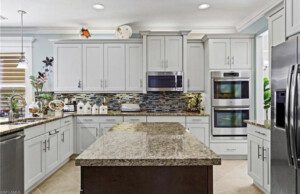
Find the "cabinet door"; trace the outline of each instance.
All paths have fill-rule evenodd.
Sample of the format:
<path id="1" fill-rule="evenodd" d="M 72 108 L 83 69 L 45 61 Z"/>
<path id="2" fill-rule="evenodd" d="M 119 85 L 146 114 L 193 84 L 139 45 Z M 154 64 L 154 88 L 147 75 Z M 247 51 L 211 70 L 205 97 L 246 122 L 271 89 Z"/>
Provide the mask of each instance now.
<path id="1" fill-rule="evenodd" d="M 137 91 L 142 92 L 143 86 L 143 72 L 142 55 L 143 57 L 142 48 L 142 44 L 126 44 L 126 91 Z"/>
<path id="2" fill-rule="evenodd" d="M 80 153 L 86 149 L 93 143 L 94 143 L 99 136 L 100 136 L 99 125 L 100 124 L 78 124 L 77 127 L 77 133 L 78 139 L 77 143 L 78 149 L 77 149 L 79 153 Z"/>
<path id="3" fill-rule="evenodd" d="M 271 175 L 270 156 L 270 142 L 268 141 L 263 141 L 263 167 L 264 181 L 263 185 L 266 190 L 270 192 L 270 185 L 271 179 L 270 181 Z"/>
<path id="4" fill-rule="evenodd" d="M 26 190 L 45 176 L 45 159 L 46 145 L 46 141 L 47 135 L 42 135 L 31 139 L 24 142 L 24 163 L 25 183 L 25 190 Z"/>
<path id="5" fill-rule="evenodd" d="M 252 63 L 252 43 L 251 39 L 231 39 L 231 68 L 234 69 L 251 69 Z"/>
<path id="6" fill-rule="evenodd" d="M 253 178 L 254 181 L 261 185 L 263 185 L 263 161 L 262 163 L 263 140 L 252 135 L 248 134 L 248 161 L 248 172 L 249 176 Z"/>
<path id="7" fill-rule="evenodd" d="M 72 125 L 68 125 L 61 128 L 59 135 L 60 139 L 59 149 L 60 155 L 60 161 L 62 161 L 62 162 L 72 155 L 73 153 L 73 127 Z"/>
<path id="8" fill-rule="evenodd" d="M 204 65 L 204 50 L 203 43 L 188 43 L 187 48 L 188 48 L 187 55 L 187 74 L 186 72 L 187 78 L 187 87 L 188 85 L 187 91 L 190 92 L 195 92 L 204 91 L 205 88 L 204 81 L 205 76 L 204 71 L 205 66 Z"/>
<path id="9" fill-rule="evenodd" d="M 164 36 L 148 36 L 147 39 L 147 67 L 148 71 L 165 71 L 165 59 Z"/>
<path id="10" fill-rule="evenodd" d="M 229 69 L 230 67 L 230 39 L 210 39 L 209 42 L 209 67 L 212 69 Z"/>
<path id="11" fill-rule="evenodd" d="M 168 71 L 182 71 L 182 37 L 180 36 L 166 36 L 165 39 L 165 70 Z"/>
<path id="12" fill-rule="evenodd" d="M 107 91 L 125 91 L 125 74 L 126 76 L 125 67 L 125 45 L 123 44 L 105 44 L 104 47 L 104 90 Z"/>
<path id="13" fill-rule="evenodd" d="M 278 45 L 284 42 L 285 42 L 285 21 L 284 8 L 273 15 L 269 17 L 269 23 L 268 21 L 269 27 L 269 39 L 270 43 L 269 43 L 271 47 L 274 46 Z"/>
<path id="14" fill-rule="evenodd" d="M 102 132 L 103 135 L 109 131 L 114 125 L 117 125 L 114 123 L 106 123 L 104 124 L 100 124 Z"/>
<path id="15" fill-rule="evenodd" d="M 46 158 L 45 162 L 46 168 L 46 174 L 50 172 L 56 168 L 59 164 L 60 160 L 59 159 L 59 149 L 58 151 L 59 143 L 58 133 L 54 133 L 56 134 L 48 135 L 48 136 L 46 144 L 47 144 Z"/>
<path id="16" fill-rule="evenodd" d="M 206 145 L 209 146 L 209 125 L 207 124 L 186 124 L 186 128 L 200 141 Z"/>
<path id="17" fill-rule="evenodd" d="M 86 91 L 102 91 L 103 89 L 103 44 L 84 44 L 83 47 L 83 90 Z"/>
<path id="18" fill-rule="evenodd" d="M 300 1 L 298 0 L 285 0 L 286 21 L 286 33 L 287 37 L 288 37 L 295 34 L 300 32 L 300 11 L 299 13 L 300 7 Z"/>
<path id="19" fill-rule="evenodd" d="M 82 91 L 82 45 L 80 44 L 57 44 L 54 48 L 54 56 L 55 54 L 54 61 L 55 65 L 54 66 L 54 90 L 57 91 L 64 91 L 69 92 Z"/>

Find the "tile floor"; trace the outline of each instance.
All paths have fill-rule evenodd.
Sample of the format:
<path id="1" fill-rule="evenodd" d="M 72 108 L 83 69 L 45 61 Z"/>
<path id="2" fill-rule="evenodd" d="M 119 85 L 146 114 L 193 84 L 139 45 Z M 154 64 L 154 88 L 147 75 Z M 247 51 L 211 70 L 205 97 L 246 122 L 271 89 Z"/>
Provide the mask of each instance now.
<path id="1" fill-rule="evenodd" d="M 217 194 L 264 194 L 259 189 L 252 184 L 252 180 L 247 174 L 247 162 L 244 160 L 222 160 L 222 166 L 214 166 L 214 193 Z M 80 168 L 74 165 L 74 160 L 71 160 L 41 184 L 37 188 L 30 193 L 33 194 L 79 194 L 80 186 Z"/>

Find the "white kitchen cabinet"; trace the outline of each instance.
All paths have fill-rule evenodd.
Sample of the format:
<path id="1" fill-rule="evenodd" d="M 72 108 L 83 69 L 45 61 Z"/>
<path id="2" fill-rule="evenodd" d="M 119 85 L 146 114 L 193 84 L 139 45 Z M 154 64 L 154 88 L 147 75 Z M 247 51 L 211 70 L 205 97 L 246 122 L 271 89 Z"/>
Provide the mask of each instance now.
<path id="1" fill-rule="evenodd" d="M 151 36 L 147 37 L 147 67 L 148 71 L 164 71 L 165 67 L 165 51 L 164 36 Z"/>
<path id="2" fill-rule="evenodd" d="M 188 43 L 187 46 L 187 70 L 186 74 L 187 78 L 187 91 L 190 92 L 197 92 L 204 91 L 205 89 L 205 74 L 204 53 L 204 48 L 203 43 Z"/>
<path id="3" fill-rule="evenodd" d="M 269 192 L 270 192 L 270 187 L 271 179 L 270 181 L 271 173 L 271 167 L 270 160 L 271 162 L 270 153 L 270 142 L 264 140 L 263 143 L 263 157 L 262 155 L 263 163 L 263 170 L 264 178 L 263 185 L 265 189 Z"/>
<path id="4" fill-rule="evenodd" d="M 230 69 L 230 39 L 210 39 L 208 44 L 209 50 L 209 67 L 212 69 Z"/>
<path id="5" fill-rule="evenodd" d="M 287 37 L 291 36 L 300 32 L 300 11 L 299 13 L 300 7 L 300 1 L 298 0 L 285 0 L 285 4 L 286 26 L 286 35 Z"/>
<path id="6" fill-rule="evenodd" d="M 126 91 L 142 92 L 143 88 L 143 68 L 142 59 L 143 53 L 142 44 L 126 44 Z"/>
<path id="7" fill-rule="evenodd" d="M 46 174 L 47 174 L 53 170 L 60 164 L 59 153 L 59 138 L 58 131 L 51 131 L 53 132 L 49 132 L 46 143 L 46 149 L 47 147 L 46 156 L 45 165 Z"/>
<path id="8" fill-rule="evenodd" d="M 116 123 L 106 123 L 102 124 L 101 122 L 100 127 L 102 131 L 102 135 L 103 135 L 109 131 L 115 124 Z"/>
<path id="9" fill-rule="evenodd" d="M 263 185 L 263 164 L 262 160 L 263 144 L 263 140 L 255 136 L 248 134 L 247 141 L 248 139 L 248 173 L 258 184 Z"/>
<path id="10" fill-rule="evenodd" d="M 147 120 L 146 116 L 124 116 L 124 122 L 147 122 Z"/>
<path id="11" fill-rule="evenodd" d="M 183 50 L 182 45 L 182 36 L 148 36 L 147 39 L 147 67 L 148 71 L 182 71 L 182 54 Z"/>
<path id="12" fill-rule="evenodd" d="M 249 69 L 251 68 L 252 60 L 252 40 L 250 39 L 231 39 L 231 69 Z"/>
<path id="13" fill-rule="evenodd" d="M 73 125 L 67 125 L 63 127 L 62 127 L 59 132 L 59 136 L 60 140 L 59 141 L 59 147 L 60 161 L 62 162 L 69 158 L 73 153 Z"/>
<path id="14" fill-rule="evenodd" d="M 104 44 L 104 85 L 105 91 L 111 91 L 109 92 L 118 91 L 125 91 L 126 84 L 125 80 L 125 68 L 126 63 L 125 60 L 125 45 L 123 44 Z"/>
<path id="15" fill-rule="evenodd" d="M 186 128 L 200 141 L 206 145 L 209 146 L 209 124 L 186 124 Z"/>
<path id="16" fill-rule="evenodd" d="M 65 92 L 63 91 L 70 92 L 75 92 L 82 91 L 82 45 L 80 44 L 55 44 L 54 55 L 54 90 L 56 91 Z"/>
<path id="17" fill-rule="evenodd" d="M 43 135 L 41 135 L 31 139 L 24 141 L 24 173 L 25 181 L 24 179 L 25 185 L 25 190 L 26 190 L 45 176 L 46 173 L 45 168 L 45 162 L 46 144 L 47 134 Z"/>
<path id="18" fill-rule="evenodd" d="M 182 71 L 182 36 L 165 36 L 165 70 L 168 71 Z"/>
<path id="19" fill-rule="evenodd" d="M 93 143 L 102 135 L 102 131 L 100 131 L 100 127 L 99 123 L 94 123 L 96 124 L 77 124 L 77 138 L 78 136 L 77 145 L 78 146 L 77 149 L 79 153 L 80 153 L 90 146 Z"/>
<path id="20" fill-rule="evenodd" d="M 104 64 L 103 66 L 104 61 L 103 54 L 103 44 L 83 44 L 83 66 L 82 70 L 83 76 L 83 90 L 86 91 L 102 91 L 103 89 L 103 70 Z"/>
<path id="21" fill-rule="evenodd" d="M 208 50 L 209 60 L 208 58 L 210 70 L 211 69 L 251 69 L 252 65 L 252 39 L 246 38 L 236 38 L 232 39 L 228 38 L 229 39 L 209 39 L 208 42 L 209 52 Z"/>
<path id="22" fill-rule="evenodd" d="M 284 42 L 285 42 L 285 18 L 284 9 L 281 9 L 281 10 L 270 16 L 268 20 L 269 37 L 269 41 L 270 47 L 278 45 Z"/>

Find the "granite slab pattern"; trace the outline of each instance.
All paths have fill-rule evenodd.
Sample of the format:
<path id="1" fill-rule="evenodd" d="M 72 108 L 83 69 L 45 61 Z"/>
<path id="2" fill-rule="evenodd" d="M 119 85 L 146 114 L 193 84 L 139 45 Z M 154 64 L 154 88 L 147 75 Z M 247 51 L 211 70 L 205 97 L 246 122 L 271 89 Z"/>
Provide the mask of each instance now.
<path id="1" fill-rule="evenodd" d="M 89 147 L 81 154 L 76 158 L 75 163 L 78 166 L 200 166 L 221 165 L 221 158 L 206 146 L 198 140 L 179 123 L 125 123 L 127 122 L 116 125 Z"/>
<path id="2" fill-rule="evenodd" d="M 86 114 L 68 113 L 64 113 L 63 116 L 56 117 L 54 116 L 49 116 L 41 117 L 41 119 L 37 121 L 29 123 L 24 124 L 12 125 L 14 124 L 9 124 L 6 122 L 0 122 L 0 136 L 21 131 L 27 128 L 47 123 L 53 121 L 72 116 L 210 116 L 206 113 L 188 112 L 129 112 L 113 111 L 109 111 L 108 114 Z"/>
<path id="3" fill-rule="evenodd" d="M 265 124 L 260 121 L 254 120 L 245 120 L 244 122 L 248 124 L 257 126 L 263 128 L 268 129 L 272 128 L 270 126 L 266 126 Z"/>

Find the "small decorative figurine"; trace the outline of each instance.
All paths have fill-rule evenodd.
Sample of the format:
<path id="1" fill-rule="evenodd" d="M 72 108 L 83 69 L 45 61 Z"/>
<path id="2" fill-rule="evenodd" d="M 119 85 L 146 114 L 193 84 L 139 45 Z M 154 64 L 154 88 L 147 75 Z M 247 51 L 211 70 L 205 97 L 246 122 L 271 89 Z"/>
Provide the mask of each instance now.
<path id="1" fill-rule="evenodd" d="M 88 29 L 84 27 L 82 27 L 82 29 L 80 31 L 81 36 L 88 39 L 90 36 L 91 38 L 91 35 Z"/>

